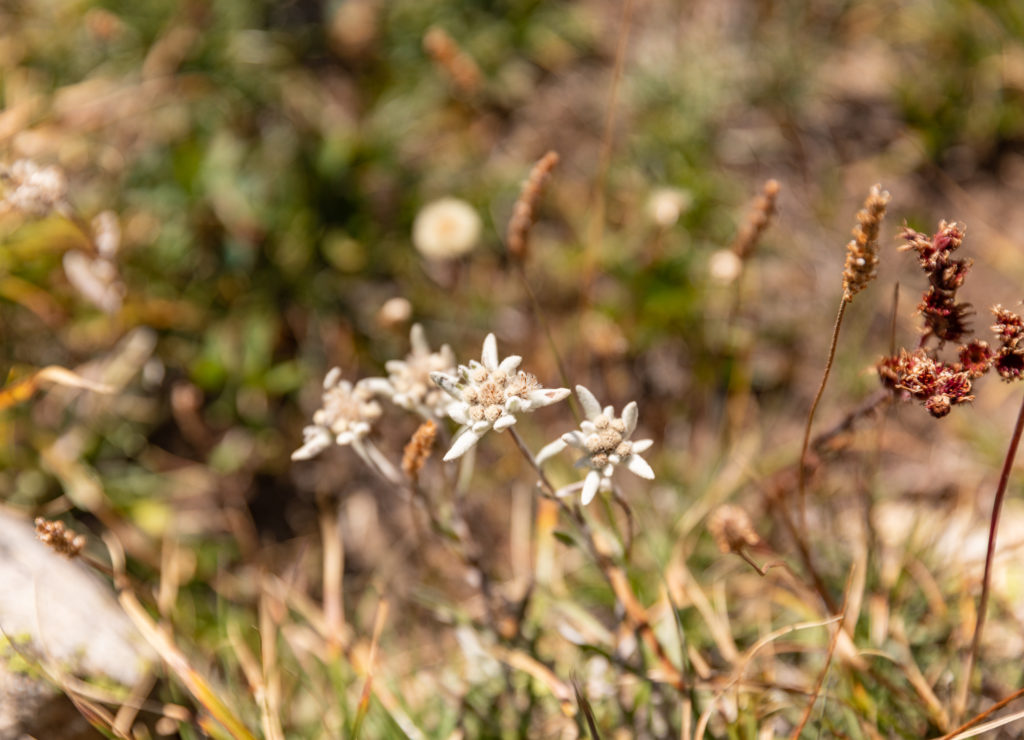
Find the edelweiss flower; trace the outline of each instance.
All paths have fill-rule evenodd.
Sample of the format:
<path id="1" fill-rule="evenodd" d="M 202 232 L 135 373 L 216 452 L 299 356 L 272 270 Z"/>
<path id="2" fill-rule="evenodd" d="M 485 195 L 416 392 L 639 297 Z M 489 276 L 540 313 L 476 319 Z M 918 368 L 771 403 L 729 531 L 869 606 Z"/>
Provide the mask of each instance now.
<path id="1" fill-rule="evenodd" d="M 456 372 L 456 358 L 448 345 L 443 345 L 438 352 L 432 352 L 420 324 L 413 324 L 410 334 L 411 352 L 404 360 L 392 360 L 384 364 L 389 374 L 388 380 L 373 379 L 373 388 L 402 408 L 417 412 L 426 419 L 444 418 L 451 400 L 445 392 L 432 382 L 431 373 L 437 372 L 449 374 Z"/>
<path id="2" fill-rule="evenodd" d="M 533 411 L 539 408 L 565 399 L 571 393 L 567 388 L 543 389 L 533 375 L 517 369 L 523 359 L 518 356 L 510 356 L 499 362 L 495 336 L 489 333 L 483 344 L 481 362 L 470 361 L 469 366 L 458 366 L 457 376 L 432 371 L 430 378 L 456 400 L 447 407 L 448 415 L 463 426 L 455 436 L 452 446 L 444 457 L 445 461 L 456 459 L 465 453 L 491 429 L 501 432 L 517 422 L 516 414 Z"/>
<path id="3" fill-rule="evenodd" d="M 654 474 L 649 464 L 639 455 L 653 444 L 652 440 L 629 441 L 630 437 L 636 428 L 638 413 L 636 402 L 631 402 L 624 407 L 621 417 L 615 417 L 612 405 L 602 408 L 592 393 L 585 386 L 577 385 L 576 392 L 586 416 L 579 429 L 565 434 L 559 439 L 544 447 L 537 455 L 538 464 L 559 453 L 571 445 L 583 451 L 585 455 L 576 463 L 577 467 L 590 467 L 582 488 L 582 502 L 585 506 L 593 499 L 602 483 L 609 479 L 617 466 L 623 464 L 631 472 L 645 479 L 654 479 Z"/>
<path id="4" fill-rule="evenodd" d="M 292 460 L 303 460 L 313 458 L 333 443 L 340 445 L 351 445 L 360 456 L 365 457 L 367 453 L 362 439 L 369 433 L 373 422 L 379 418 L 382 412 L 380 406 L 375 400 L 371 385 L 364 379 L 354 384 L 341 379 L 340 368 L 333 368 L 324 379 L 324 390 L 321 407 L 313 415 L 313 424 L 303 429 L 304 444 L 291 455 Z"/>

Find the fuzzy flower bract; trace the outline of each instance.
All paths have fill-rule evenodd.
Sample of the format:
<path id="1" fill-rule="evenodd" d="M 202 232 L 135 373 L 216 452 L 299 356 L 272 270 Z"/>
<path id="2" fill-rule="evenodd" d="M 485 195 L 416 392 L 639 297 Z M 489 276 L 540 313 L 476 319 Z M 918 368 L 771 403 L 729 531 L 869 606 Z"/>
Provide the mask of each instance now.
<path id="1" fill-rule="evenodd" d="M 481 361 L 470 361 L 468 366 L 460 365 L 455 375 L 439 372 L 430 372 L 431 379 L 455 400 L 447 408 L 448 415 L 461 425 L 444 460 L 449 461 L 462 456 L 490 430 L 503 431 L 516 423 L 518 414 L 532 411 L 565 399 L 571 393 L 567 388 L 550 389 L 541 387 L 535 376 L 518 369 L 523 359 L 518 356 L 511 356 L 499 361 L 495 336 L 489 333 L 484 341 Z"/>
<path id="2" fill-rule="evenodd" d="M 621 416 L 616 417 L 612 406 L 601 407 L 595 396 L 585 386 L 577 385 L 576 392 L 586 416 L 579 429 L 565 434 L 542 449 L 537 456 L 538 464 L 557 454 L 571 445 L 585 453 L 575 466 L 589 468 L 583 486 L 581 501 L 583 505 L 589 504 L 603 483 L 610 479 L 616 467 L 623 465 L 632 473 L 649 480 L 655 477 L 652 468 L 639 454 L 650 448 L 653 443 L 650 439 L 632 441 L 630 438 L 636 428 L 638 416 L 637 402 L 631 402 L 624 407 Z"/>

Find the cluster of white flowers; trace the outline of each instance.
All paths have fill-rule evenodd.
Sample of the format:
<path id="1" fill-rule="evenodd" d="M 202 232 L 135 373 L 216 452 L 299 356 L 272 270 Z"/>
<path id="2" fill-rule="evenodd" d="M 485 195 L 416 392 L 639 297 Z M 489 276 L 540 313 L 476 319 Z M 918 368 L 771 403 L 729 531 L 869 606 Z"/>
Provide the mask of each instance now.
<path id="1" fill-rule="evenodd" d="M 431 351 L 422 327 L 415 323 L 410 332 L 411 353 L 404 359 L 386 362 L 389 378 L 365 378 L 354 384 L 341 378 L 341 369 L 333 368 L 325 379 L 321 407 L 313 414 L 313 424 L 304 428 L 304 444 L 292 454 L 293 461 L 313 458 L 332 445 L 351 446 L 362 457 L 372 456 L 378 462 L 376 450 L 366 440 L 374 422 L 383 414 L 377 397 L 387 398 L 399 407 L 413 411 L 428 419 L 443 419 L 450 401 L 446 394 L 431 381 L 431 372 L 454 371 L 456 363 L 453 351 L 446 345 L 436 352 Z"/>
<path id="2" fill-rule="evenodd" d="M 565 434 L 542 449 L 537 456 L 538 463 L 542 463 L 571 445 L 585 453 L 575 466 L 589 468 L 583 484 L 581 499 L 584 505 L 590 503 L 602 485 L 608 485 L 615 468 L 621 464 L 631 472 L 645 479 L 654 479 L 654 473 L 650 466 L 640 455 L 654 443 L 650 439 L 632 441 L 630 438 L 636 428 L 638 416 L 637 402 L 631 402 L 625 406 L 621 416 L 616 417 L 612 405 L 602 408 L 592 392 L 582 385 L 576 385 L 576 392 L 586 416 L 579 429 Z"/>
<path id="3" fill-rule="evenodd" d="M 8 168 L 0 172 L 0 179 L 6 187 L 0 206 L 5 210 L 12 210 L 29 216 L 42 217 L 55 210 L 66 206 L 67 179 L 62 169 L 56 166 L 39 167 L 34 161 L 21 159 L 16 161 Z"/>
<path id="4" fill-rule="evenodd" d="M 381 455 L 365 438 L 383 411 L 374 398 L 384 396 L 397 405 L 429 419 L 447 416 L 461 425 L 443 459 L 448 462 L 464 455 L 489 431 L 502 432 L 517 423 L 517 416 L 566 399 L 571 391 L 565 388 L 543 388 L 536 377 L 518 368 L 523 358 L 513 355 L 499 361 L 496 337 L 489 333 L 484 341 L 481 358 L 455 368 L 454 354 L 447 345 L 432 353 L 421 326 L 413 325 L 410 338 L 412 350 L 405 360 L 387 362 L 388 378 L 367 378 L 353 384 L 341 379 L 337 367 L 325 379 L 322 407 L 314 413 L 313 424 L 304 428 L 305 443 L 291 457 L 297 461 L 312 458 L 333 444 L 349 445 L 366 460 L 381 467 Z M 637 403 L 626 404 L 620 417 L 615 415 L 612 405 L 602 408 L 593 394 L 581 384 L 575 388 L 586 417 L 579 429 L 567 433 L 541 450 L 536 459 L 538 465 L 571 446 L 585 453 L 576 466 L 589 469 L 582 485 L 582 503 L 586 506 L 603 486 L 608 488 L 613 471 L 620 465 L 646 480 L 655 478 L 651 467 L 640 455 L 653 444 L 651 440 L 630 440 L 638 421 Z"/>
<path id="5" fill-rule="evenodd" d="M 456 401 L 448 406 L 448 415 L 461 426 L 454 439 L 452 446 L 443 458 L 447 461 L 460 457 L 474 445 L 491 429 L 501 432 L 515 424 L 517 420 L 516 414 L 530 412 L 566 398 L 571 392 L 566 388 L 548 389 L 541 387 L 535 376 L 518 369 L 523 358 L 512 355 L 499 362 L 495 336 L 489 333 L 483 344 L 481 362 L 471 361 L 468 366 L 459 365 L 456 376 L 439 372 L 431 373 L 431 378 Z"/>

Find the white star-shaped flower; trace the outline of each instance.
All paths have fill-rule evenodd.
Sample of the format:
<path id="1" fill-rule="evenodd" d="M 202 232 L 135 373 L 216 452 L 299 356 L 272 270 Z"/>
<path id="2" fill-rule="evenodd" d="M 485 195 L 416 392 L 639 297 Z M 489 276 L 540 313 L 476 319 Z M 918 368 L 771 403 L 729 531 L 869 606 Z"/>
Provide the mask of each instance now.
<path id="1" fill-rule="evenodd" d="M 397 406 L 418 413 L 426 419 L 444 418 L 451 400 L 448 395 L 431 380 L 431 372 L 439 372 L 447 374 L 456 372 L 456 358 L 449 345 L 444 345 L 436 352 L 432 352 L 421 325 L 413 324 L 410 334 L 411 352 L 404 360 L 389 360 L 385 365 L 389 375 L 387 379 L 372 379 L 372 389 L 391 400 Z"/>
<path id="2" fill-rule="evenodd" d="M 638 420 L 637 402 L 631 402 L 624 407 L 621 417 L 616 417 L 612 406 L 601 407 L 594 395 L 585 386 L 577 385 L 576 392 L 586 416 L 579 429 L 568 433 L 543 448 L 537 455 L 538 464 L 561 452 L 571 445 L 585 453 L 575 466 L 590 468 L 583 483 L 581 500 L 583 505 L 589 504 L 601 486 L 610 479 L 616 467 L 623 465 L 632 473 L 649 480 L 655 477 L 651 466 L 639 455 L 653 445 L 652 439 L 630 441 Z"/>
<path id="3" fill-rule="evenodd" d="M 364 379 L 354 384 L 342 379 L 340 368 L 334 368 L 325 376 L 322 406 L 313 415 L 313 424 L 303 428 L 304 444 L 292 454 L 292 460 L 304 460 L 313 458 L 333 443 L 342 446 L 351 444 L 362 457 L 364 453 L 363 440 L 369 433 L 373 424 L 381 415 L 382 411 L 375 399 L 371 379 Z"/>
<path id="4" fill-rule="evenodd" d="M 453 460 L 464 454 L 491 429 L 501 432 L 517 422 L 516 414 L 534 411 L 538 408 L 566 399 L 570 392 L 567 388 L 544 389 L 533 375 L 517 369 L 523 359 L 518 356 L 510 356 L 499 362 L 496 340 L 492 332 L 485 338 L 480 362 L 470 361 L 468 366 L 459 365 L 456 375 L 434 372 L 430 374 L 431 379 L 455 400 L 447 408 L 448 415 L 461 425 L 450 448 L 444 457 L 445 461 Z"/>

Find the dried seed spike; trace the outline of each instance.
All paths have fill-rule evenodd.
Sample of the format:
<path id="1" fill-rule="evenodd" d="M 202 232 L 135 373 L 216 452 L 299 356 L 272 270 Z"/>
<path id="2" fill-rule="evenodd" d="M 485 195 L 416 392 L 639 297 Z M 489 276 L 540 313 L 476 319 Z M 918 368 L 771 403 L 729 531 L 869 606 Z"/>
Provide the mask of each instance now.
<path id="1" fill-rule="evenodd" d="M 525 261 L 529 244 L 529 233 L 535 221 L 535 211 L 541 195 L 544 183 L 560 159 L 556 151 L 548 151 L 533 167 L 521 190 L 508 225 L 507 234 L 507 247 L 511 256 L 521 261 Z"/>
<path id="2" fill-rule="evenodd" d="M 445 30 L 437 26 L 432 26 L 425 34 L 423 40 L 423 47 L 437 65 L 445 71 L 459 91 L 465 94 L 472 94 L 478 91 L 481 85 L 482 75 L 476 63 Z"/>
<path id="3" fill-rule="evenodd" d="M 411 480 L 416 481 L 420 471 L 430 455 L 436 437 L 437 425 L 433 420 L 427 420 L 418 427 L 404 449 L 402 464 L 402 470 Z"/>
<path id="4" fill-rule="evenodd" d="M 71 559 L 75 558 L 80 554 L 86 543 L 85 537 L 67 529 L 62 521 L 52 521 L 38 516 L 34 521 L 38 539 L 59 554 Z"/>
<path id="5" fill-rule="evenodd" d="M 853 229 L 854 238 L 847 244 L 847 254 L 843 277 L 844 300 L 850 302 L 854 295 L 864 289 L 877 274 L 878 254 L 878 237 L 881 224 L 891 197 L 887 191 L 882 191 L 879 184 L 873 185 L 863 207 L 857 214 L 858 226 Z"/>
<path id="6" fill-rule="evenodd" d="M 779 181 L 770 178 L 764 185 L 761 193 L 755 198 L 752 207 L 742 228 L 739 232 L 731 247 L 734 254 L 742 260 L 746 260 L 753 251 L 770 222 L 776 211 L 776 202 L 781 187 Z"/>

